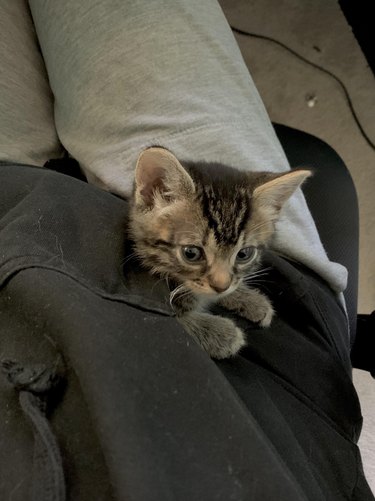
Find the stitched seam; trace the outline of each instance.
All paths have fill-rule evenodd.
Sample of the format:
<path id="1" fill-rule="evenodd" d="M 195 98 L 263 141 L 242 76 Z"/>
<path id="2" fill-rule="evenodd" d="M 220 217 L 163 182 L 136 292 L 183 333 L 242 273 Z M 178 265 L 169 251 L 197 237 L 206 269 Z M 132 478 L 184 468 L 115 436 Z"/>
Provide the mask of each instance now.
<path id="1" fill-rule="evenodd" d="M 245 402 L 241 397 L 232 384 L 225 376 L 219 368 L 219 374 L 225 379 L 221 380 L 230 388 L 233 399 L 237 402 L 239 406 L 246 416 L 246 420 L 250 420 L 252 424 L 255 422 L 257 426 L 259 424 L 257 420 L 256 421 L 250 413 L 251 417 L 249 419 L 249 410 Z M 275 454 L 284 468 L 286 469 L 284 471 L 287 475 L 289 479 L 291 472 L 288 465 L 280 454 L 278 450 L 274 444 L 270 441 L 268 436 L 266 434 L 266 443 L 269 447 Z M 301 484 L 297 481 L 298 490 L 301 490 Z M 218 363 L 217 359 L 212 361 L 216 364 Z M 300 493 L 305 497 L 303 492 Z M 219 367 L 216 365 L 217 369 Z M 259 369 L 259 367 L 256 368 Z"/>
<path id="2" fill-rule="evenodd" d="M 338 347 L 331 330 L 328 324 L 321 308 L 318 302 L 315 297 L 311 292 L 312 291 L 307 291 L 307 292 L 312 300 L 319 314 L 321 319 L 323 322 L 330 339 L 334 347 L 339 360 L 342 362 L 342 358 L 338 349 Z"/>
<path id="3" fill-rule="evenodd" d="M 351 498 L 353 501 L 355 494 L 355 492 L 357 488 L 359 480 L 359 460 L 360 454 L 358 446 L 356 446 L 356 480 L 352 491 Z"/>
<path id="4" fill-rule="evenodd" d="M 140 296 L 136 294 L 127 294 L 118 295 L 107 293 L 100 289 L 94 288 L 83 280 L 61 269 L 40 264 L 30 264 L 28 265 L 22 265 L 11 270 L 0 285 L 0 289 L 5 281 L 11 280 L 15 275 L 24 270 L 36 268 L 48 270 L 60 274 L 69 278 L 92 293 L 104 299 L 111 301 L 123 303 L 143 311 L 147 311 L 156 313 L 171 317 L 175 316 L 172 312 L 168 312 L 163 310 L 164 305 L 161 302 L 159 307 L 158 304 L 155 300 L 155 306 L 153 307 L 142 306 L 134 303 L 130 300 L 135 300 L 140 298 Z"/>
<path id="5" fill-rule="evenodd" d="M 339 435 L 353 445 L 354 443 L 350 435 L 348 435 L 325 413 L 319 411 L 315 403 L 306 395 L 302 393 L 294 386 L 287 380 L 272 371 L 266 367 L 262 366 L 266 370 L 267 370 L 273 379 L 277 380 L 278 383 L 282 385 L 285 390 L 287 391 L 324 421 L 325 421 L 328 426 L 336 431 Z"/>

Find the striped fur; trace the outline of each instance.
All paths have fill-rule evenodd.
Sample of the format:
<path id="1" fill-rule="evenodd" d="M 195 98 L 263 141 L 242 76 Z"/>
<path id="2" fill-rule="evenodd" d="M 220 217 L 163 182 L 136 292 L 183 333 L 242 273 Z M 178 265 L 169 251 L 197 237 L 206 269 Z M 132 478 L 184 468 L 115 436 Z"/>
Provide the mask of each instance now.
<path id="1" fill-rule="evenodd" d="M 144 151 L 139 157 L 135 173 L 135 182 L 130 215 L 130 232 L 133 239 L 135 252 L 144 264 L 151 272 L 168 279 L 171 289 L 170 301 L 176 312 L 179 320 L 202 348 L 211 356 L 219 359 L 235 355 L 245 343 L 244 333 L 231 320 L 205 312 L 204 307 L 207 303 L 215 302 L 266 328 L 271 322 L 274 312 L 269 299 L 256 289 L 251 289 L 242 285 L 245 278 L 258 281 L 262 271 L 257 272 L 260 262 L 261 251 L 271 240 L 282 205 L 310 173 L 309 171 L 296 171 L 278 175 L 270 173 L 246 173 L 221 164 L 181 162 L 168 150 L 156 147 Z M 198 256 L 196 260 L 188 260 L 193 256 Z M 243 260 L 244 255 L 251 258 Z"/>

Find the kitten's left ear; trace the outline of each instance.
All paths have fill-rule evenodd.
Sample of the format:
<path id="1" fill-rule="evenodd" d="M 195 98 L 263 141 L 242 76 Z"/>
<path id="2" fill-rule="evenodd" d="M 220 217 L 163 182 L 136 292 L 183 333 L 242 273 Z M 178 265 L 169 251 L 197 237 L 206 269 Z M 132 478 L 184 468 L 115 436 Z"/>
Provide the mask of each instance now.
<path id="1" fill-rule="evenodd" d="M 135 172 L 135 192 L 136 202 L 147 207 L 152 208 L 155 203 L 155 197 L 160 196 L 167 201 L 175 200 L 184 196 L 190 196 L 195 190 L 193 180 L 174 155 L 166 149 L 159 147 L 152 147 L 145 150 L 139 155 Z"/>
<path id="2" fill-rule="evenodd" d="M 278 175 L 269 181 L 266 182 L 256 188 L 253 193 L 253 200 L 257 207 L 262 208 L 271 209 L 275 216 L 277 216 L 283 205 L 303 182 L 313 174 L 310 170 L 293 170 L 284 174 Z"/>

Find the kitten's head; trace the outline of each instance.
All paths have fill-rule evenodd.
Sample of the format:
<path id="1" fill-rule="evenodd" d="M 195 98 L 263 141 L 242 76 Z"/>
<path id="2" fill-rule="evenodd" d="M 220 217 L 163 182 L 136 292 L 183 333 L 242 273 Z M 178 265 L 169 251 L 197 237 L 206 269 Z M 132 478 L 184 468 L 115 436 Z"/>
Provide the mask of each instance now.
<path id="1" fill-rule="evenodd" d="M 142 152 L 137 162 L 130 222 L 130 232 L 135 244 L 135 249 L 143 264 L 161 276 L 167 276 L 195 295 L 212 299 L 233 292 L 245 277 L 257 269 L 261 250 L 270 240 L 274 232 L 274 226 L 284 203 L 311 173 L 307 170 L 295 170 L 283 174 L 243 172 L 220 164 L 192 164 L 184 161 L 183 166 L 172 153 L 163 148 L 153 147 Z"/>

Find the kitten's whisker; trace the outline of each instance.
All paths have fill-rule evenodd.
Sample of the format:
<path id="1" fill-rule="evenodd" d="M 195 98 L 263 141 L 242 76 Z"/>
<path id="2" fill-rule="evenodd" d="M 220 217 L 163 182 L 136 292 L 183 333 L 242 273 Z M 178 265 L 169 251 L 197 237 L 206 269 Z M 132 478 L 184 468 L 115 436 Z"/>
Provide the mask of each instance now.
<path id="1" fill-rule="evenodd" d="M 273 268 L 269 267 L 268 267 L 257 271 L 248 273 L 249 274 L 244 275 L 244 277 L 255 277 L 269 273 L 267 272 Z"/>
<path id="2" fill-rule="evenodd" d="M 243 278 L 246 280 L 255 280 L 260 278 L 264 279 L 262 278 L 267 278 L 267 275 L 265 274 L 261 274 L 263 275 L 249 275 Z"/>
<path id="3" fill-rule="evenodd" d="M 247 276 L 256 276 L 265 274 L 269 273 L 269 270 L 261 270 L 263 271 L 256 272 L 252 272 L 247 274 Z"/>
<path id="4" fill-rule="evenodd" d="M 270 221 L 266 220 L 268 221 L 264 221 L 260 223 L 259 223 L 253 227 L 251 228 L 250 232 L 252 232 L 263 226 L 271 224 L 270 223 Z"/>
<path id="5" fill-rule="evenodd" d="M 254 276 L 250 275 L 246 277 L 244 278 L 249 281 L 258 280 L 267 280 L 268 278 L 266 274 L 262 275 L 258 275 Z"/>
<path id="6" fill-rule="evenodd" d="M 244 276 L 243 279 L 246 283 L 251 284 L 259 282 L 266 283 L 274 283 L 274 280 L 271 280 L 266 273 L 264 277 L 264 275 L 258 275 L 254 277 L 250 275 L 248 276 Z"/>
<path id="7" fill-rule="evenodd" d="M 186 292 L 182 292 L 178 297 L 178 299 L 180 299 L 184 297 L 189 295 L 190 294 L 192 293 L 189 291 L 184 291 Z"/>
<path id="8" fill-rule="evenodd" d="M 258 233 L 258 236 L 263 237 L 263 236 L 272 235 L 275 233 L 273 230 L 269 230 L 267 231 L 262 231 Z"/>
<path id="9" fill-rule="evenodd" d="M 134 253 L 129 254 L 125 259 L 121 261 L 121 266 L 122 266 L 128 262 L 128 261 L 137 255 L 137 252 L 132 252 Z"/>
<path id="10" fill-rule="evenodd" d="M 159 284 L 161 281 L 165 280 L 165 277 L 162 277 L 154 283 L 151 289 L 150 293 L 152 294 L 153 291 L 157 284 Z"/>
<path id="11" fill-rule="evenodd" d="M 265 283 L 266 282 L 247 282 L 246 286 L 247 285 L 250 288 L 260 288 L 260 289 L 269 291 L 268 285 L 269 287 L 270 283 L 269 282 Z"/>
<path id="12" fill-rule="evenodd" d="M 173 301 L 175 297 L 183 287 L 183 285 L 180 285 L 175 288 L 175 289 L 171 291 L 170 296 L 170 302 L 172 302 Z"/>
<path id="13" fill-rule="evenodd" d="M 170 289 L 169 277 L 167 273 L 164 275 L 166 275 L 165 279 L 166 279 L 167 284 L 169 291 Z"/>
<path id="14" fill-rule="evenodd" d="M 267 281 L 267 278 L 257 277 L 246 277 L 243 279 L 247 282 L 254 282 L 258 280 Z"/>
<path id="15" fill-rule="evenodd" d="M 186 287 L 184 284 L 181 284 L 175 288 L 170 294 L 170 304 L 173 309 L 172 303 L 177 295 L 178 295 L 178 293 L 180 298 L 190 293 L 190 292 Z"/>
<path id="16" fill-rule="evenodd" d="M 252 271 L 249 273 L 254 273 L 254 274 L 267 271 L 271 270 L 273 268 L 271 266 L 267 267 L 254 270 L 256 271 Z"/>
<path id="17" fill-rule="evenodd" d="M 243 279 L 248 281 L 253 280 L 257 280 L 263 278 L 261 277 L 265 277 L 265 279 L 268 279 L 268 272 L 260 272 L 262 273 L 244 275 L 243 278 Z"/>
<path id="18" fill-rule="evenodd" d="M 250 281 L 246 281 L 247 286 L 251 288 L 252 287 L 260 287 L 264 286 L 269 283 L 268 281 L 264 280 L 257 281 L 253 281 L 249 280 Z"/>
<path id="19" fill-rule="evenodd" d="M 275 229 L 274 231 L 274 228 L 266 228 L 265 230 L 270 233 L 274 233 Z M 261 226 L 257 227 L 257 231 L 258 230 L 261 228 L 262 228 L 263 225 L 259 225 Z"/>
<path id="20" fill-rule="evenodd" d="M 179 298 L 177 299 L 179 299 L 187 295 L 191 294 L 191 291 L 187 289 L 182 289 L 179 293 L 177 297 Z"/>

